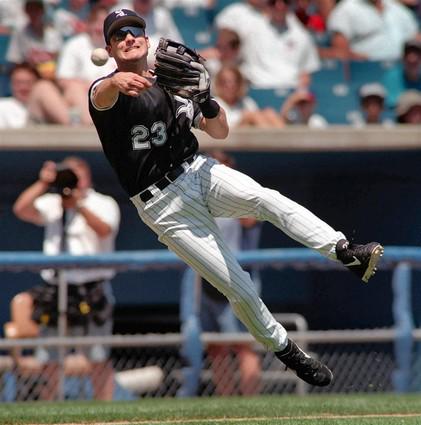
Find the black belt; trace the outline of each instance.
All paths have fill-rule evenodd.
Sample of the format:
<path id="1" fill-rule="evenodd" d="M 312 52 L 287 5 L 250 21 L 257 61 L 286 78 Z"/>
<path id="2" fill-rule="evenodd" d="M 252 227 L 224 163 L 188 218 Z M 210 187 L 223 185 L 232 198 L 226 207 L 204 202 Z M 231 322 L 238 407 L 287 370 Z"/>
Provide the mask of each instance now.
<path id="1" fill-rule="evenodd" d="M 183 165 L 179 165 L 179 166 L 172 170 L 168 172 L 160 179 L 151 186 L 154 186 L 160 190 L 162 190 L 177 179 L 180 175 L 184 173 L 185 169 Z M 148 201 L 154 197 L 154 194 L 149 189 L 146 189 L 138 194 L 140 198 L 144 203 Z M 190 165 L 196 157 L 191 157 L 184 162 Z"/>

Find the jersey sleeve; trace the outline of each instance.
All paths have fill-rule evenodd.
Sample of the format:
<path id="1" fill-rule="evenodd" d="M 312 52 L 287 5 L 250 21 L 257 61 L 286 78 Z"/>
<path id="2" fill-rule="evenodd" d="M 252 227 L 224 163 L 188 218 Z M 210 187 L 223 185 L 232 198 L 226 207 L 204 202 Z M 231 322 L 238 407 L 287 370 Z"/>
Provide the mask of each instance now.
<path id="1" fill-rule="evenodd" d="M 88 95 L 89 99 L 89 103 L 93 108 L 94 109 L 98 111 L 103 111 L 111 109 L 114 107 L 118 100 L 118 95 L 115 101 L 111 106 L 107 107 L 100 107 L 95 104 L 94 99 L 95 90 L 101 82 L 107 78 L 110 78 L 116 71 L 106 76 L 96 80 L 93 82 L 89 89 Z"/>

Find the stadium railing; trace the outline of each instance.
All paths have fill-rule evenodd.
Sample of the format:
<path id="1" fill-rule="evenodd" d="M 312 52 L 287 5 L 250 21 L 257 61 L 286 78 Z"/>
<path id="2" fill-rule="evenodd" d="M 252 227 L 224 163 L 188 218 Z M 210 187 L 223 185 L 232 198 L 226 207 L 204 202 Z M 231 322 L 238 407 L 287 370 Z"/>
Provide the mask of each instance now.
<path id="1" fill-rule="evenodd" d="M 421 268 L 421 247 L 398 247 L 390 246 L 385 248 L 385 254 L 381 263 L 381 269 L 393 270 L 392 283 L 394 294 L 394 303 L 393 308 L 395 327 L 388 329 L 333 330 L 321 331 L 297 330 L 290 333 L 291 337 L 303 344 L 310 344 L 314 347 L 324 348 L 322 356 L 331 365 L 337 364 L 341 369 L 356 368 L 353 372 L 346 371 L 351 377 L 340 372 L 333 386 L 323 391 L 341 392 L 360 391 L 385 391 L 393 389 L 400 392 L 410 391 L 411 387 L 411 373 L 413 342 L 421 340 L 421 329 L 414 329 L 412 311 L 410 290 L 411 286 L 411 270 Z M 121 270 L 162 270 L 166 268 L 184 268 L 183 263 L 173 254 L 164 250 L 152 251 L 124 251 L 94 256 L 72 256 L 66 255 L 46 256 L 38 252 L 0 252 L 0 271 L 31 271 L 36 272 L 46 267 L 59 269 L 106 266 Z M 52 338 L 6 339 L 0 340 L 0 351 L 39 347 L 60 347 L 60 364 L 64 364 L 65 348 L 90 346 L 98 344 L 129 349 L 140 348 L 146 352 L 153 347 L 176 347 L 178 351 L 185 339 L 186 335 L 178 334 L 113 335 L 106 337 L 65 337 L 66 282 L 61 278 L 60 282 L 61 318 L 59 322 L 60 336 Z M 238 253 L 238 259 L 242 265 L 265 267 L 288 267 L 296 270 L 315 269 L 344 269 L 341 265 L 326 259 L 315 252 L 304 248 L 292 248 L 288 249 L 265 249 Z M 237 342 L 254 343 L 253 338 L 247 334 L 201 334 L 203 345 L 210 343 L 229 344 Z M 182 366 L 172 359 L 166 366 L 166 373 L 172 376 L 173 382 L 165 384 L 165 388 L 150 390 L 148 395 L 175 395 L 179 383 L 174 383 L 174 374 Z M 368 353 L 351 353 L 346 344 L 366 344 L 375 344 L 377 348 Z M 267 391 L 287 391 L 296 390 L 296 380 L 289 383 L 290 387 L 267 387 Z M 8 357 L 4 356 L 0 365 L 3 371 L 10 371 L 11 363 Z M 371 382 L 371 387 L 356 381 L 359 373 L 364 373 L 364 382 Z M 59 397 L 64 398 L 64 370 L 61 374 L 62 390 Z M 388 345 L 383 353 L 376 344 L 384 344 Z M 342 347 L 333 351 L 329 348 L 335 345 Z M 146 360 L 141 366 L 150 364 Z M 353 386 L 348 387 L 350 378 Z M 279 371 L 279 361 L 275 366 Z M 375 375 L 368 376 L 368 372 Z"/>
<path id="2" fill-rule="evenodd" d="M 421 149 L 421 140 L 418 126 L 404 125 L 397 125 L 386 130 L 381 126 L 374 126 L 356 129 L 349 126 L 339 125 L 332 125 L 325 129 L 311 130 L 306 126 L 297 125 L 282 129 L 244 128 L 233 129 L 226 140 L 215 140 L 202 131 L 194 130 L 202 150 L 219 149 L 242 152 L 335 152 L 417 150 Z M 37 125 L 19 129 L 8 129 L 0 130 L 0 151 L 14 150 L 19 151 L 33 150 L 82 151 L 101 151 L 101 145 L 94 127 L 71 127 L 55 125 Z"/>

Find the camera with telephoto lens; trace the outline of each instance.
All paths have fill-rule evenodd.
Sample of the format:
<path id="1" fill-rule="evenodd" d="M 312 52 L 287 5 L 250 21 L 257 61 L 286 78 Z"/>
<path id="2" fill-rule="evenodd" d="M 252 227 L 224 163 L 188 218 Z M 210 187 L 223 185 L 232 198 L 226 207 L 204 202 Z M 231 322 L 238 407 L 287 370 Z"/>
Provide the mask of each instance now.
<path id="1" fill-rule="evenodd" d="M 50 188 L 51 192 L 59 194 L 64 197 L 68 197 L 71 196 L 72 190 L 76 188 L 78 183 L 78 178 L 76 174 L 65 164 L 59 163 L 56 167 L 56 172 L 57 172 L 55 180 L 51 183 Z"/>

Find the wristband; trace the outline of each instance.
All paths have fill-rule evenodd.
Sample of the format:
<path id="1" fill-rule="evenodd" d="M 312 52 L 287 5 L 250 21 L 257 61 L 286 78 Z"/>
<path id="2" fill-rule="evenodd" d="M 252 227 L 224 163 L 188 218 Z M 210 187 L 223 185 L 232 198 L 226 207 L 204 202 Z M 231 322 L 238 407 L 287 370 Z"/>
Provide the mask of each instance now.
<path id="1" fill-rule="evenodd" d="M 220 105 L 213 99 L 209 98 L 208 100 L 202 103 L 198 103 L 199 108 L 201 112 L 204 117 L 210 119 L 215 118 L 218 114 L 220 109 Z"/>

